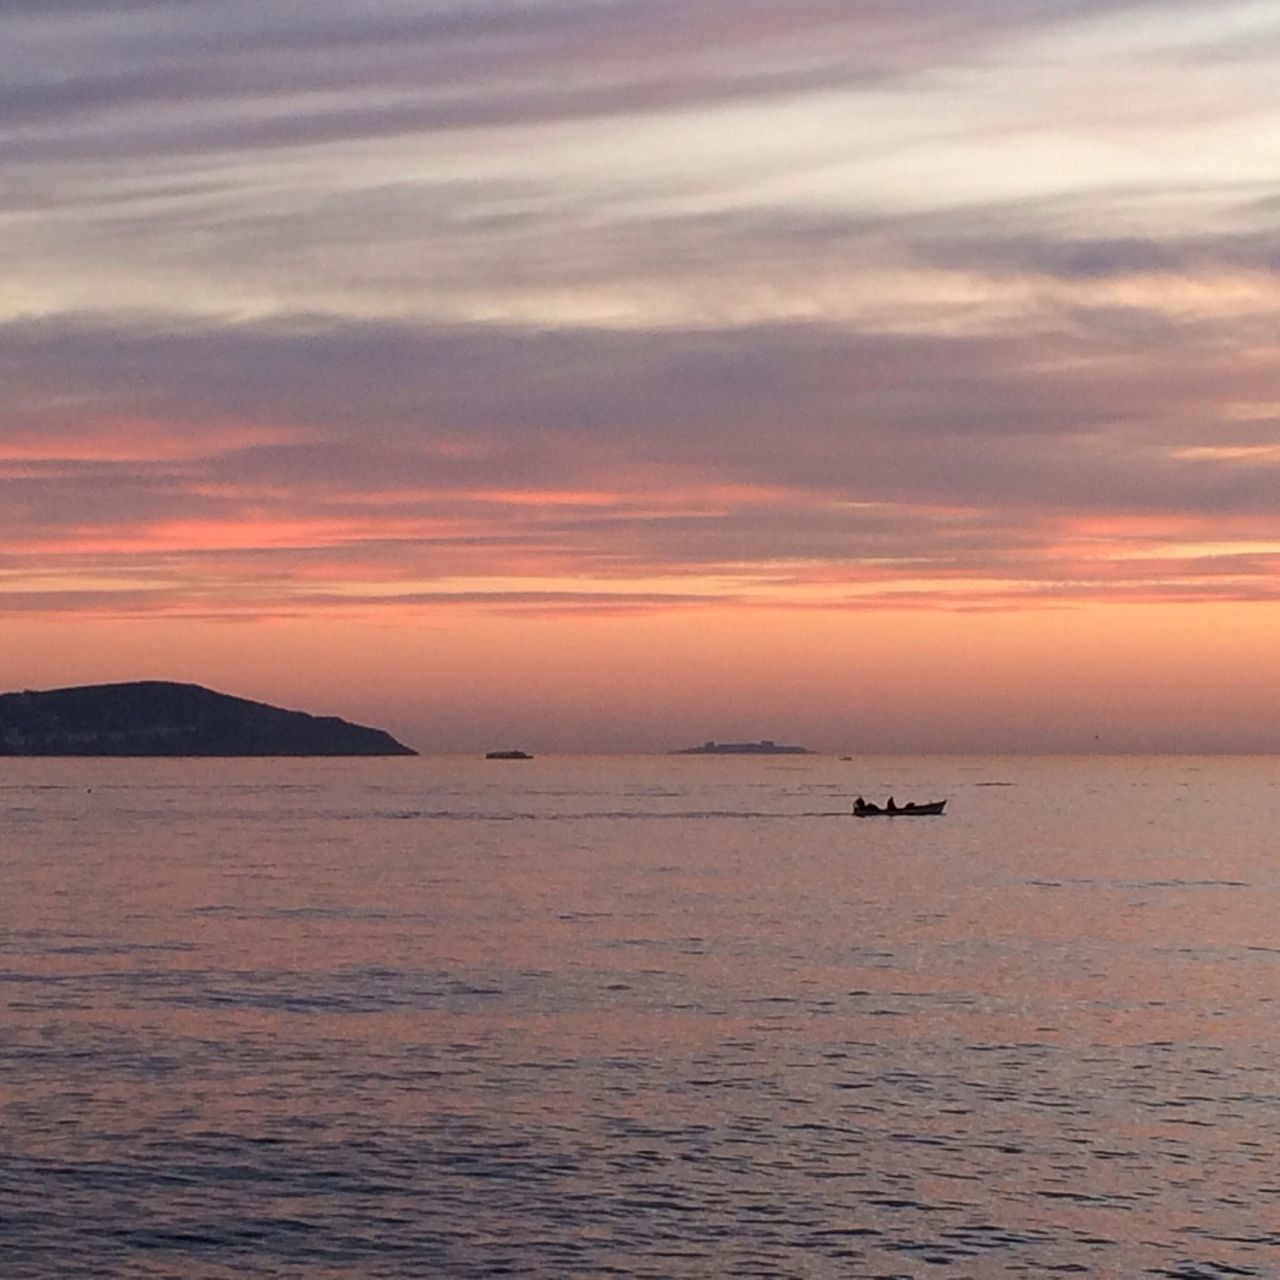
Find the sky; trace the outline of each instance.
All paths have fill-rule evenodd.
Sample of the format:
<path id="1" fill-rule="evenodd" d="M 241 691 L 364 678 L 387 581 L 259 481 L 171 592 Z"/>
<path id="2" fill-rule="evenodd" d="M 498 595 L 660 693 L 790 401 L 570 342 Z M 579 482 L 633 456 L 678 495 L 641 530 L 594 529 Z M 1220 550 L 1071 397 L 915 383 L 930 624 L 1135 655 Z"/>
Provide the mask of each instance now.
<path id="1" fill-rule="evenodd" d="M 5 0 L 0 17 L 0 677 L 4 689 L 161 677 L 382 726 L 422 750 L 659 751 L 709 739 L 773 737 L 831 751 L 1270 751 L 1280 746 L 1280 102 L 1280 6 L 1265 0 L 363 0 Z"/>

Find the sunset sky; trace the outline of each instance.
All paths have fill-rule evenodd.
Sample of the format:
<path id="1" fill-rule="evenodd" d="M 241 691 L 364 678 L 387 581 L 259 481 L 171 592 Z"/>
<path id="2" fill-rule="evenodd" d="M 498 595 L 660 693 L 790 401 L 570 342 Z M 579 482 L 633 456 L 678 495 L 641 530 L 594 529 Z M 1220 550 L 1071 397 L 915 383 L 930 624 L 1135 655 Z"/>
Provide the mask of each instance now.
<path id="1" fill-rule="evenodd" d="M 1280 4 L 1195 0 L 6 0 L 0 12 L 0 528 L 0 687 L 10 690 L 154 676 L 385 726 L 421 750 L 661 750 L 708 738 L 774 737 L 828 750 L 1271 750 L 1280 738 Z"/>

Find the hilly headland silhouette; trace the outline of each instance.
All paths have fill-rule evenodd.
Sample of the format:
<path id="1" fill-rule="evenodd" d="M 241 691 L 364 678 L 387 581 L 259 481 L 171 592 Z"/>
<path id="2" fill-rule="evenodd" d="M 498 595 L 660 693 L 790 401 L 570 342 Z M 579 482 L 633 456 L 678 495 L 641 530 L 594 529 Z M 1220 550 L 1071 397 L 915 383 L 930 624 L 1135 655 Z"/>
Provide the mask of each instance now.
<path id="1" fill-rule="evenodd" d="M 418 754 L 383 730 L 354 724 L 335 716 L 316 716 L 216 692 L 195 684 L 148 680 L 0 694 L 0 756 L 151 757 L 404 756 Z"/>

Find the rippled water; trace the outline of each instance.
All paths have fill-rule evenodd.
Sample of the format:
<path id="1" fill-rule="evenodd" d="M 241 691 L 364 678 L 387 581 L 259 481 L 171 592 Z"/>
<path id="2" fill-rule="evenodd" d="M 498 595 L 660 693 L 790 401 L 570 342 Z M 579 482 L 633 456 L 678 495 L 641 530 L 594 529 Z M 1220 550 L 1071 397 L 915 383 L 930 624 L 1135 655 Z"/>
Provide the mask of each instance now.
<path id="1" fill-rule="evenodd" d="M 0 1274 L 8 1280 L 84 1277 L 721 1277 L 1280 1276 L 1280 1085 L 1274 1060 L 1280 1020 L 1280 760 L 548 759 L 516 763 L 429 759 L 361 762 L 6 762 L 0 789 Z M 950 798 L 946 818 L 852 820 L 850 797 Z"/>

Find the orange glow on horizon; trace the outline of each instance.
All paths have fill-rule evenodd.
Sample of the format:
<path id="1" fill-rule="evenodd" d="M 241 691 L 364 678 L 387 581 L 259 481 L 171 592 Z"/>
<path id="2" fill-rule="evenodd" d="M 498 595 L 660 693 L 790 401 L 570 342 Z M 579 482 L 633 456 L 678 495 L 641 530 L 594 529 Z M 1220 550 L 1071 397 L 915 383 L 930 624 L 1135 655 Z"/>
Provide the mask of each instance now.
<path id="1" fill-rule="evenodd" d="M 771 736 L 830 750 L 1268 750 L 1278 745 L 1270 709 L 1280 697 L 1280 675 L 1271 657 L 1278 614 L 1275 605 L 1107 605 L 1046 610 L 952 613 L 943 627 L 931 613 L 908 609 L 836 612 L 726 606 L 638 613 L 511 617 L 453 608 L 359 617 L 305 615 L 217 626 L 201 619 L 81 620 L 73 628 L 47 617 L 9 619 L 0 642 L 0 656 L 18 688 L 149 677 L 191 680 L 250 697 L 383 725 L 423 750 L 465 750 L 513 736 L 541 750 L 661 750 L 710 737 Z M 1205 662 L 1230 636 L 1232 663 Z"/>

